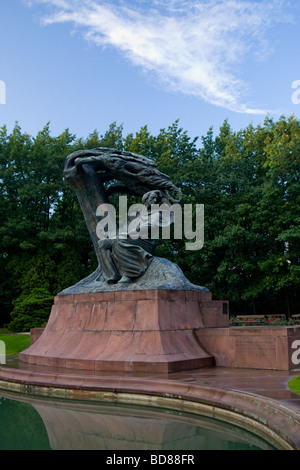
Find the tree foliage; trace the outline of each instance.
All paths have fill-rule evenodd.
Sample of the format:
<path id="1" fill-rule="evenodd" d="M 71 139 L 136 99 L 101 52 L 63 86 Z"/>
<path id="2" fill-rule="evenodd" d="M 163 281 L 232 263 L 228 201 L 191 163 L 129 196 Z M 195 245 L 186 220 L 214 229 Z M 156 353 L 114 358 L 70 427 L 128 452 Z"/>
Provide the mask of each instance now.
<path id="1" fill-rule="evenodd" d="M 50 312 L 50 299 L 63 289 L 73 284 L 94 270 L 96 261 L 91 242 L 77 200 L 63 178 L 63 167 L 66 156 L 75 150 L 103 146 L 136 152 L 154 160 L 162 172 L 168 174 L 183 193 L 183 204 L 205 204 L 205 246 L 199 251 L 186 251 L 185 240 L 162 240 L 155 248 L 155 255 L 166 257 L 177 263 L 192 282 L 206 286 L 212 291 L 214 298 L 228 299 L 233 313 L 299 313 L 300 255 L 300 184 L 299 180 L 300 158 L 300 123 L 293 116 L 289 118 L 283 116 L 277 121 L 266 118 L 263 124 L 255 127 L 251 124 L 241 131 L 233 131 L 226 120 L 215 137 L 213 127 L 200 139 L 191 139 L 177 121 L 154 137 L 145 125 L 135 134 L 123 135 L 123 127 L 113 122 L 102 136 L 95 130 L 86 138 L 77 138 L 66 129 L 58 138 L 51 136 L 49 122 L 34 138 L 23 132 L 17 122 L 10 135 L 4 125 L 0 130 L 0 241 L 0 324 L 11 322 L 12 328 L 19 331 L 45 321 Z"/>

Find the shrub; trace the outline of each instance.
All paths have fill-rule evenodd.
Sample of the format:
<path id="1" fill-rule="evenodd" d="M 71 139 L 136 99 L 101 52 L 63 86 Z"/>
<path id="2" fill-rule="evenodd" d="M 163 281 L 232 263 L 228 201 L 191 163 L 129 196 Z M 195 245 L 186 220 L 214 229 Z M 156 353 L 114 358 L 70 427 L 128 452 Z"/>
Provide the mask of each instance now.
<path id="1" fill-rule="evenodd" d="M 282 319 L 271 317 L 273 316 L 262 318 L 254 318 L 252 319 L 246 316 L 245 315 L 245 320 L 234 316 L 230 317 L 229 325 L 232 326 L 282 326 L 291 326 L 295 325 L 295 321 L 292 319 Z"/>
<path id="2" fill-rule="evenodd" d="M 12 321 L 8 325 L 8 330 L 15 332 L 20 332 L 29 331 L 30 328 L 43 327 L 49 316 L 53 302 L 54 297 L 50 294 L 48 290 L 43 288 L 35 288 L 28 294 L 22 294 L 14 301 L 14 308 L 11 314 Z"/>

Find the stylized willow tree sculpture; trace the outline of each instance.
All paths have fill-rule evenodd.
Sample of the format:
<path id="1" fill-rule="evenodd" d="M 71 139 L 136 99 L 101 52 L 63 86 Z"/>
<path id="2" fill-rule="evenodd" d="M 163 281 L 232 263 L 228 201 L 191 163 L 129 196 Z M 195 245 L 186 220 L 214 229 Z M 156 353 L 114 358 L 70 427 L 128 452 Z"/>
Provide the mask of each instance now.
<path id="1" fill-rule="evenodd" d="M 76 151 L 68 156 L 65 164 L 64 175 L 76 194 L 80 204 L 99 263 L 99 267 L 101 271 L 102 248 L 96 232 L 96 228 L 99 221 L 96 215 L 98 205 L 110 203 L 109 198 L 113 193 L 123 193 L 142 197 L 152 191 L 159 191 L 162 202 L 175 203 L 181 201 L 181 191 L 173 183 L 169 177 L 158 170 L 156 164 L 146 157 L 132 153 L 105 148 L 97 148 L 88 150 Z"/>

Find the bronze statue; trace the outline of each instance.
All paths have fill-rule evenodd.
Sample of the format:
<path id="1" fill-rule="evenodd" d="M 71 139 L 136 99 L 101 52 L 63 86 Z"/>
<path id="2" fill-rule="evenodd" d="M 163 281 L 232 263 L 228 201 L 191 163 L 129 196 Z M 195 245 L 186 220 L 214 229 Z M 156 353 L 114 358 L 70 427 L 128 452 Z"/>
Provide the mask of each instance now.
<path id="1" fill-rule="evenodd" d="M 82 210 L 98 261 L 98 267 L 95 272 L 64 292 L 81 292 L 110 290 L 122 285 L 122 289 L 163 288 L 170 288 L 205 289 L 193 285 L 186 279 L 178 266 L 163 258 L 157 258 L 152 255 L 153 240 L 150 235 L 166 223 L 161 217 L 161 210 L 154 214 L 150 211 L 150 207 L 161 204 L 168 208 L 179 203 L 182 197 L 180 189 L 176 187 L 168 176 L 159 171 L 155 162 L 143 156 L 129 152 L 106 148 L 97 148 L 73 152 L 66 158 L 64 176 L 76 194 Z M 124 227 L 117 227 L 115 236 L 100 237 L 97 228 L 99 223 L 98 208 L 104 205 L 110 205 L 110 197 L 117 193 L 140 197 L 146 210 L 140 217 L 140 230 L 144 230 L 146 235 L 135 238 L 128 231 L 128 226 L 123 234 Z M 151 212 L 151 221 L 147 218 Z"/>

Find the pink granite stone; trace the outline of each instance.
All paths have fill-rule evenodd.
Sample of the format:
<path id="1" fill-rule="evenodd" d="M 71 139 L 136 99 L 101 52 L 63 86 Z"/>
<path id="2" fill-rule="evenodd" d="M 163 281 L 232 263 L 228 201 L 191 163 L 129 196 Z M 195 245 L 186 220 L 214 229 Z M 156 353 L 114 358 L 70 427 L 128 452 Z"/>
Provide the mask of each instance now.
<path id="1" fill-rule="evenodd" d="M 259 326 L 257 327 L 206 328 L 197 330 L 197 336 L 202 345 L 214 355 L 217 366 L 273 370 L 291 370 L 296 368 L 297 364 L 292 364 L 292 359 L 293 351 L 292 346 L 295 341 L 300 341 L 300 327 L 274 326 Z"/>
<path id="2" fill-rule="evenodd" d="M 160 290 L 147 290 L 143 291 L 124 291 L 56 296 L 47 326 L 31 346 L 20 354 L 20 359 L 31 364 L 55 366 L 70 369 L 95 370 L 171 372 L 214 365 L 214 357 L 202 347 L 194 332 L 204 327 L 208 324 L 217 326 L 225 324 L 229 319 L 229 314 L 223 315 L 223 302 L 211 300 L 210 292 L 199 292 Z"/>

